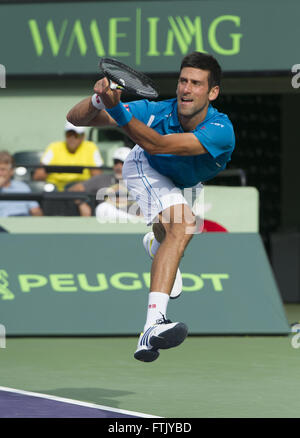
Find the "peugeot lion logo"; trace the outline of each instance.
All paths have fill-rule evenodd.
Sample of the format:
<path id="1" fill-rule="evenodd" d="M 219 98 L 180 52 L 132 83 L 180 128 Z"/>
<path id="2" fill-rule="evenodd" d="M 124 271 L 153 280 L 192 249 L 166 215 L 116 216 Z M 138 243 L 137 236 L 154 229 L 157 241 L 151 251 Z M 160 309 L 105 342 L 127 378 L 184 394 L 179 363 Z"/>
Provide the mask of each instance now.
<path id="1" fill-rule="evenodd" d="M 8 288 L 9 283 L 7 279 L 8 279 L 8 275 L 6 271 L 2 269 L 0 269 L 0 296 L 2 299 L 3 300 L 9 300 L 14 299 L 15 296 L 14 295 Z"/>

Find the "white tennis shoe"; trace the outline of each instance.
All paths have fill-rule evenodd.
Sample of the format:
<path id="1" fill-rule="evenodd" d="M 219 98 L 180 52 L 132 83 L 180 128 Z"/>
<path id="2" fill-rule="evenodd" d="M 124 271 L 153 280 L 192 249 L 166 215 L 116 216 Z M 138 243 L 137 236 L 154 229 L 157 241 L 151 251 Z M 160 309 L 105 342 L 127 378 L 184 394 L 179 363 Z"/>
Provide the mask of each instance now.
<path id="1" fill-rule="evenodd" d="M 179 297 L 182 291 L 182 278 L 181 273 L 179 268 L 178 268 L 173 286 L 170 296 L 171 299 L 175 299 Z M 143 244 L 146 251 L 150 258 L 153 260 L 154 256 L 151 251 L 152 244 L 154 239 L 154 234 L 153 232 L 149 232 L 144 236 L 143 240 Z"/>
<path id="2" fill-rule="evenodd" d="M 175 347 L 181 344 L 185 339 L 188 332 L 188 328 L 184 323 L 178 322 L 173 323 L 169 320 L 166 320 L 163 316 L 163 319 L 157 321 L 157 323 L 149 327 L 145 332 L 140 334 L 136 352 L 134 354 L 135 359 L 145 362 L 151 362 L 155 360 L 159 357 L 159 349 L 167 349 Z"/>

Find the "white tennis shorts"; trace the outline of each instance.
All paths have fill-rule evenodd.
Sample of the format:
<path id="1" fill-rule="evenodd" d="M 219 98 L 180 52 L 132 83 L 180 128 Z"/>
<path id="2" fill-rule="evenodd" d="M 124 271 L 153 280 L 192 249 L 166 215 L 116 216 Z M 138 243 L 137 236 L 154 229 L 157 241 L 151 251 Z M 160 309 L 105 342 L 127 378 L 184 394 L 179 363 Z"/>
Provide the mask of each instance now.
<path id="1" fill-rule="evenodd" d="M 136 145 L 132 150 L 126 159 L 123 166 L 123 177 L 132 198 L 136 200 L 146 221 L 147 225 L 158 221 L 158 214 L 170 207 L 177 204 L 188 204 L 192 209 L 195 202 L 195 198 L 199 199 L 199 195 L 203 187 L 201 183 L 192 188 L 182 190 L 175 186 L 171 179 L 161 174 L 151 167 L 144 153 L 144 151 L 140 146 Z"/>

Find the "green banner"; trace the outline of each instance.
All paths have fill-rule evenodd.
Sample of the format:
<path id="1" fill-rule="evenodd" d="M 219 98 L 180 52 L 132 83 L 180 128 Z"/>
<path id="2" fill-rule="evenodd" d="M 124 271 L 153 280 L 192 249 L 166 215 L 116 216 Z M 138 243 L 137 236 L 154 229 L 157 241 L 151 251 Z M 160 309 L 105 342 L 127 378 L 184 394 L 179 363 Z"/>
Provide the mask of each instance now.
<path id="1" fill-rule="evenodd" d="M 298 53 L 300 4 L 291 0 L 279 3 L 268 0 L 259 2 L 231 1 L 225 2 L 219 1 L 129 2 L 96 2 L 12 5 L 0 5 L 0 63 L 6 67 L 7 74 L 96 74 L 98 70 L 98 59 L 104 56 L 116 58 L 142 71 L 150 73 L 167 73 L 178 72 L 182 57 L 193 50 L 211 53 L 220 61 L 224 71 L 268 71 L 277 70 L 290 71 L 292 66 L 298 62 Z"/>
<path id="2" fill-rule="evenodd" d="M 145 320 L 150 277 L 150 261 L 144 251 L 141 235 L 133 234 L 63 235 L 29 234 L 10 235 L 2 233 L 0 237 L 1 252 L 0 261 L 0 323 L 5 325 L 7 335 L 94 335 L 137 334 L 143 327 Z M 170 300 L 167 318 L 184 322 L 188 325 L 190 334 L 287 334 L 289 330 L 277 288 L 259 234 L 206 233 L 194 236 L 182 260 L 183 294 L 176 300 Z"/>

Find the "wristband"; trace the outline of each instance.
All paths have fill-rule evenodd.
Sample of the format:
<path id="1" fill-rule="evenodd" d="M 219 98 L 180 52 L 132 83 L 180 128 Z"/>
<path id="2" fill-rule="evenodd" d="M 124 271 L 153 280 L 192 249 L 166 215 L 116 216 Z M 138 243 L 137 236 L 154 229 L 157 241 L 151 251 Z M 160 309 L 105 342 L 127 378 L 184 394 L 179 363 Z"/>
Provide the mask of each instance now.
<path id="1" fill-rule="evenodd" d="M 92 97 L 92 104 L 96 109 L 100 110 L 105 109 L 105 106 L 102 101 L 99 95 L 95 93 Z"/>
<path id="2" fill-rule="evenodd" d="M 132 115 L 125 107 L 122 103 L 121 101 L 120 103 L 112 108 L 106 108 L 106 112 L 117 122 L 119 126 L 123 126 L 129 123 L 133 116 Z"/>

